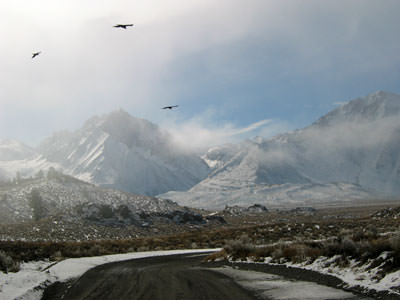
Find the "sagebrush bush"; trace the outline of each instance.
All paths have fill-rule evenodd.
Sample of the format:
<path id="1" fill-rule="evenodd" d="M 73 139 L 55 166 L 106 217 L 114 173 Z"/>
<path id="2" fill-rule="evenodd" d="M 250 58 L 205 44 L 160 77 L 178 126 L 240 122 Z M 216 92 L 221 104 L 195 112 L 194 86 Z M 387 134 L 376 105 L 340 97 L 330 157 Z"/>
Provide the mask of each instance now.
<path id="1" fill-rule="evenodd" d="M 400 252 L 400 234 L 398 233 L 394 235 L 389 239 L 389 242 L 394 251 Z"/>
<path id="2" fill-rule="evenodd" d="M 249 243 L 243 242 L 247 239 L 241 239 L 239 240 L 233 240 L 227 241 L 226 245 L 224 247 L 225 250 L 231 255 L 233 259 L 246 258 L 250 256 L 255 253 L 255 247 Z"/>
<path id="3" fill-rule="evenodd" d="M 278 243 L 278 244 L 261 247 L 255 247 L 240 241 L 229 241 L 223 250 L 234 259 L 239 259 L 243 260 L 250 257 L 257 261 L 263 261 L 264 258 L 271 257 L 272 261 L 282 263 L 286 261 L 290 261 L 295 263 L 304 262 L 310 263 L 319 257 L 323 256 L 328 257 L 338 256 L 336 263 L 338 266 L 345 267 L 349 265 L 350 259 L 356 259 L 361 262 L 365 262 L 370 259 L 378 259 L 375 264 L 380 265 L 385 261 L 385 271 L 389 272 L 400 268 L 400 234 L 394 235 L 390 237 L 385 237 L 373 238 L 374 234 L 369 233 L 366 235 L 355 235 L 357 240 L 352 240 L 352 235 L 348 235 L 341 239 L 331 239 L 324 242 L 298 242 L 286 244 Z M 385 256 L 381 255 L 386 252 Z"/>
<path id="4" fill-rule="evenodd" d="M 344 254 L 344 255 L 352 257 L 353 256 L 357 253 L 357 249 L 358 249 L 355 242 L 349 238 L 345 238 L 341 243 L 341 252 L 343 253 L 336 253 L 339 254 Z"/>
<path id="5" fill-rule="evenodd" d="M 227 259 L 228 255 L 225 249 L 221 249 L 223 250 L 213 253 L 206 257 L 205 261 L 214 261 L 223 260 Z"/>
<path id="6" fill-rule="evenodd" d="M 0 250 L 0 271 L 7 273 L 10 272 L 15 272 L 19 271 L 20 267 L 18 262 L 16 262 L 9 256 L 4 252 Z"/>

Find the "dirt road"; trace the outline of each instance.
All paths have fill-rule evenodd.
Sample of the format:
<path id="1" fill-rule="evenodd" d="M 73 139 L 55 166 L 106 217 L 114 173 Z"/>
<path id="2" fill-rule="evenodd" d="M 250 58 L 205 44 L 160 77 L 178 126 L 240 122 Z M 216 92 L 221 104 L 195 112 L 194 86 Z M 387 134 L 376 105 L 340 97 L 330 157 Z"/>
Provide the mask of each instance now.
<path id="1" fill-rule="evenodd" d="M 238 285 L 233 280 L 226 276 L 200 267 L 204 255 L 174 255 L 172 256 L 152 257 L 102 265 L 90 270 L 75 282 L 63 284 L 58 283 L 48 288 L 45 292 L 43 299 L 50 300 L 63 299 L 74 300 L 83 299 L 110 300 L 121 299 L 137 300 L 178 299 L 216 299 L 244 299 L 256 299 L 253 295 Z"/>
<path id="2" fill-rule="evenodd" d="M 337 289 L 340 283 L 339 279 L 309 271 L 290 269 L 284 267 L 252 264 L 202 263 L 203 258 L 208 254 L 187 254 L 179 255 L 152 257 L 106 264 L 93 268 L 76 280 L 65 283 L 55 283 L 45 290 L 42 300 L 55 300 L 59 299 L 78 300 L 116 300 L 128 300 L 191 299 L 201 300 L 238 299 L 243 300 L 252 299 L 371 299 L 361 295 L 357 295 Z M 390 298 L 372 297 L 378 299 L 392 299 Z"/>

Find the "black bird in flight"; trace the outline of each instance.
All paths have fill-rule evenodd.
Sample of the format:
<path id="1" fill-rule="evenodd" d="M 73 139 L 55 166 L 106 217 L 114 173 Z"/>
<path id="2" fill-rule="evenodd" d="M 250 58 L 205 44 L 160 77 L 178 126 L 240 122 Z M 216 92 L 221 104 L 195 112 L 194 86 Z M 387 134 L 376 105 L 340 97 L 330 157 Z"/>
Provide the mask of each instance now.
<path id="1" fill-rule="evenodd" d="M 32 59 L 39 55 L 41 52 L 41 51 L 33 53 L 32 54 Z"/>
<path id="2" fill-rule="evenodd" d="M 112 27 L 119 28 L 127 29 L 127 27 L 133 27 L 136 25 L 132 24 L 118 24 Z"/>
<path id="3" fill-rule="evenodd" d="M 174 108 L 178 107 L 178 105 L 175 105 L 171 106 L 166 106 L 161 109 L 170 109 L 170 110 Z"/>

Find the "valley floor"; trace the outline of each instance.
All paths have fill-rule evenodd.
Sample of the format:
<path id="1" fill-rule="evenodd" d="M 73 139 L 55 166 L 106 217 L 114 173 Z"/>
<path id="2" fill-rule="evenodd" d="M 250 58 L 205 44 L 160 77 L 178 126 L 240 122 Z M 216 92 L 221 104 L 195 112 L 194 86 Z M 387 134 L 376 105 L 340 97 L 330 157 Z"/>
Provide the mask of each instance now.
<path id="1" fill-rule="evenodd" d="M 52 276 L 52 271 L 75 260 L 84 268 L 77 268 L 79 274 L 99 264 L 113 261 L 112 257 L 119 257 L 123 260 L 153 255 L 153 251 L 179 249 L 200 249 L 194 251 L 198 252 L 202 249 L 230 247 L 238 242 L 260 248 L 270 245 L 283 245 L 272 255 L 284 259 L 297 254 L 284 245 L 297 244 L 317 246 L 329 242 L 343 243 L 346 239 L 350 239 L 361 245 L 378 245 L 379 253 L 375 253 L 381 264 L 385 257 L 380 255 L 389 249 L 400 249 L 400 237 L 400 209 L 397 202 L 353 207 L 337 207 L 312 209 L 272 210 L 259 213 L 245 213 L 226 210 L 211 215 L 225 219 L 227 224 L 208 223 L 202 226 L 186 224 L 180 227 L 176 225 L 167 226 L 153 225 L 146 228 L 137 228 L 138 232 L 136 236 L 119 236 L 117 232 L 127 232 L 130 228 L 100 227 L 97 232 L 112 232 L 116 235 L 100 235 L 95 239 L 77 241 L 73 235 L 73 227 L 69 228 L 71 235 L 69 239 L 55 242 L 38 239 L 41 235 L 34 229 L 42 226 L 39 232 L 45 236 L 45 226 L 41 224 L 0 225 L 0 233 L 3 237 L 7 234 L 11 237 L 0 241 L 0 251 L 16 262 L 22 262 L 20 272 L 5 274 L 0 272 L 0 293 L 19 292 L 28 286 L 33 294 L 41 290 L 34 288 L 42 282 L 50 283 L 56 281 L 65 281 L 72 277 Z M 23 240 L 19 238 L 11 240 L 13 230 L 21 230 L 20 225 L 26 230 L 30 229 L 36 238 Z M 394 257 L 394 263 L 380 270 L 379 276 L 399 270 L 396 251 L 386 256 L 388 260 Z M 227 276 L 231 269 L 238 266 L 230 265 L 230 269 L 224 268 L 229 262 L 216 262 L 214 267 Z M 248 277 L 248 273 L 235 274 L 244 285 L 248 280 L 240 276 Z M 280 279 L 272 278 L 275 285 L 282 286 Z M 344 261 L 351 267 L 351 259 L 349 255 Z M 11 300 L 22 293 L 5 297 Z M 370 294 L 373 298 L 380 299 L 380 294 Z M 307 268 L 305 264 L 297 264 L 296 267 Z M 385 241 L 382 247 L 376 241 Z M 280 271 L 276 275 L 288 276 Z M 80 227 L 80 232 L 85 232 L 85 227 Z M 360 282 L 368 282 L 360 276 Z M 293 274 L 301 272 L 292 269 Z M 204 216 L 211 213 L 203 211 Z M 330 271 L 335 271 L 333 264 Z M 282 270 L 287 266 L 279 266 Z M 364 255 L 356 251 L 357 255 Z M 25 235 L 29 237 L 30 231 Z M 376 266 L 371 265 L 370 270 Z M 286 260 L 286 265 L 291 264 Z M 174 250 L 173 254 L 179 253 Z"/>

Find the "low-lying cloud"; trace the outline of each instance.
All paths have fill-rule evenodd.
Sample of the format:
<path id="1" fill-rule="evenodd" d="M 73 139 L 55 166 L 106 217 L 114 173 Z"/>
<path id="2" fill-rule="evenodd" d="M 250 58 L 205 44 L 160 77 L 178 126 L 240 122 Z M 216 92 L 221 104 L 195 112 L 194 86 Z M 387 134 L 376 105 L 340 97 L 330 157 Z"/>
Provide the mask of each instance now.
<path id="1" fill-rule="evenodd" d="M 243 126 L 238 126 L 229 121 L 217 122 L 216 113 L 208 111 L 206 113 L 185 121 L 170 120 L 161 124 L 161 126 L 170 132 L 175 143 L 187 149 L 198 151 L 205 151 L 211 147 L 228 143 L 236 143 L 242 141 L 247 138 L 252 138 L 256 136 L 261 136 L 267 138 L 286 131 L 290 128 L 289 124 L 278 120 L 266 119 L 262 120 Z"/>

